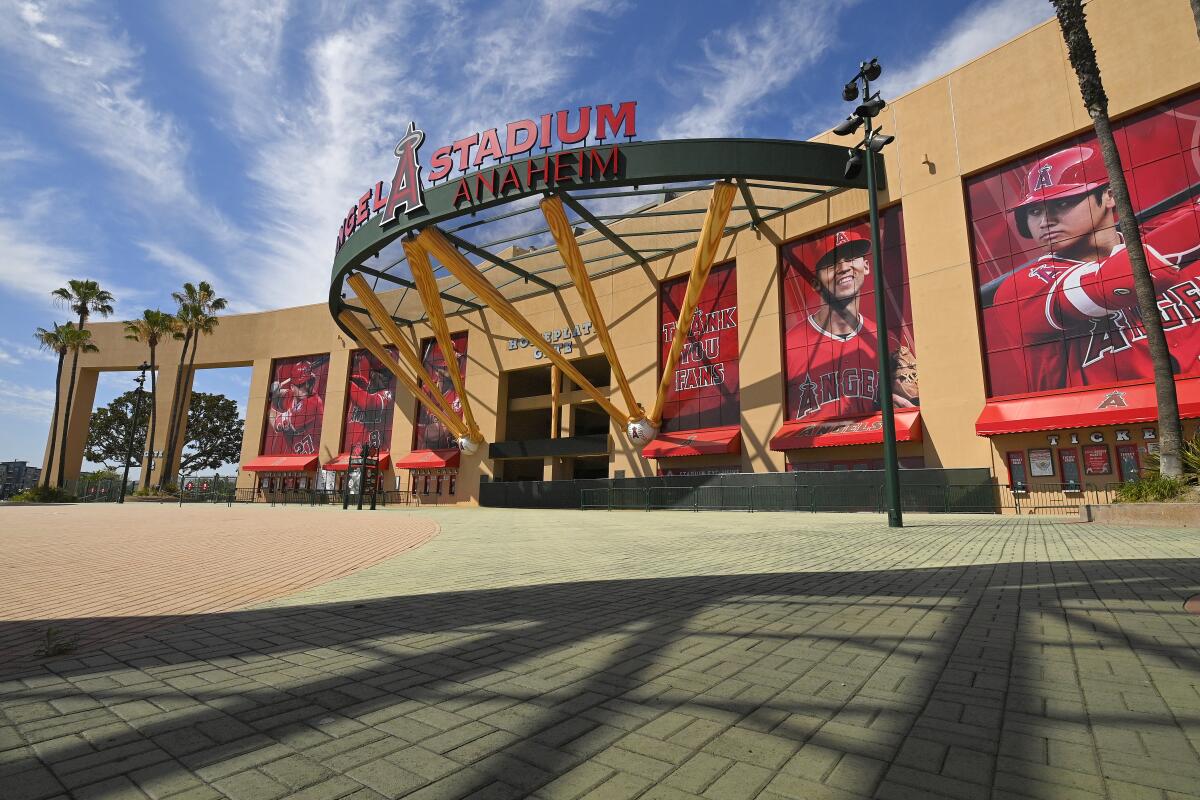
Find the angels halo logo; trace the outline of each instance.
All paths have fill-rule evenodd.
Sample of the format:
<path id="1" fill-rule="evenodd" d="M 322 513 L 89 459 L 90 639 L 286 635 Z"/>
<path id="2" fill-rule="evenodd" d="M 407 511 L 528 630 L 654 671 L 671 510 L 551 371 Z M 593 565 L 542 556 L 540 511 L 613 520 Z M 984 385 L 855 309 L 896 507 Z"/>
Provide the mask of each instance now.
<path id="1" fill-rule="evenodd" d="M 425 138 L 423 130 L 417 129 L 414 122 L 410 122 L 409 130 L 396 146 L 395 151 L 398 160 L 395 174 L 391 182 L 388 200 L 380 220 L 381 226 L 393 222 L 401 211 L 408 215 L 424 207 L 423 190 L 420 177 L 421 167 L 418 156 L 418 151 Z"/>

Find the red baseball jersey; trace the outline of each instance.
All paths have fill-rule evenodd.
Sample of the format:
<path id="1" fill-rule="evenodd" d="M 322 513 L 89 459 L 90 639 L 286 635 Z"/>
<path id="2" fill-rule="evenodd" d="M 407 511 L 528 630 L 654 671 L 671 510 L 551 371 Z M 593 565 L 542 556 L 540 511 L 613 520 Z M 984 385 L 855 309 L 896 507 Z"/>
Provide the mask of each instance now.
<path id="1" fill-rule="evenodd" d="M 786 342 L 789 362 L 788 411 L 788 419 L 820 419 L 862 416 L 873 414 L 879 409 L 878 382 L 878 348 L 875 324 L 860 317 L 857 329 L 845 337 L 826 332 L 811 315 L 787 330 Z M 791 363 L 793 358 L 804 360 L 800 363 Z"/>
<path id="2" fill-rule="evenodd" d="M 1027 359 L 1031 391 L 1106 384 L 1126 380 L 1151 378 L 1153 372 L 1134 290 L 1129 257 L 1123 245 L 1118 245 L 1105 260 L 1082 262 L 1051 254 L 1018 269 L 997 291 L 993 306 L 1016 300 L 1021 331 L 1009 330 L 1013 345 L 1037 346 L 1038 357 Z M 1196 274 L 1200 253 L 1194 206 L 1190 204 L 1144 225 L 1143 244 L 1158 297 L 1158 305 L 1177 375 L 1200 367 L 1200 337 L 1176 333 L 1200 320 L 1200 275 Z"/>
<path id="3" fill-rule="evenodd" d="M 316 453 L 323 413 L 323 399 L 315 395 L 300 397 L 293 394 L 285 403 L 285 408 L 274 413 L 271 423 L 272 429 L 283 437 L 287 444 L 287 449 L 294 453 L 304 455 Z"/>

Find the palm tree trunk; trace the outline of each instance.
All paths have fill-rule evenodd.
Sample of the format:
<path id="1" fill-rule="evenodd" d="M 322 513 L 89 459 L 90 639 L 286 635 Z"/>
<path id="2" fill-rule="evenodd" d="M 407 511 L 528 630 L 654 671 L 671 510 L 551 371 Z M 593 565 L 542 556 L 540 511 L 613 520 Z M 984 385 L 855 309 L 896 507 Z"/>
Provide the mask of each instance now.
<path id="1" fill-rule="evenodd" d="M 76 380 L 77 373 L 76 366 L 78 358 L 78 349 L 73 354 L 71 373 L 65 411 L 63 418 L 62 434 L 59 444 L 59 456 L 57 466 L 57 473 L 56 486 L 62 489 L 65 479 L 65 454 L 69 428 L 69 419 L 71 412 L 71 406 Z"/>
<path id="2" fill-rule="evenodd" d="M 174 445 L 177 432 L 180 402 L 180 389 L 182 381 L 183 366 L 191 338 L 193 333 L 188 330 L 183 341 L 175 383 L 168 425 L 168 434 L 164 457 L 166 463 L 170 464 L 174 457 Z M 158 487 L 162 488 L 165 484 L 165 471 L 161 471 Z"/>
<path id="3" fill-rule="evenodd" d="M 1200 0 L 1191 0 L 1191 6 L 1196 24 L 1198 38 L 1200 38 Z"/>
<path id="4" fill-rule="evenodd" d="M 1091 118 L 1109 179 L 1118 218 L 1118 224 L 1129 258 L 1136 296 L 1153 368 L 1159 423 L 1158 439 L 1161 474 L 1169 476 L 1182 475 L 1181 447 L 1182 436 L 1173 370 L 1153 284 L 1108 115 L 1107 97 L 1104 90 L 1093 44 L 1086 26 L 1086 19 L 1081 0 L 1052 0 L 1068 50 L 1069 58 L 1078 80 L 1083 101 Z"/>
<path id="5" fill-rule="evenodd" d="M 1134 280 L 1135 295 L 1146 334 L 1153 370 L 1159 421 L 1158 441 L 1161 473 L 1168 476 L 1182 476 L 1182 433 L 1172 360 L 1162 324 L 1156 293 L 1140 237 L 1140 231 L 1136 220 L 1107 112 L 1092 115 L 1101 152 L 1110 176 L 1110 184 L 1118 215 L 1118 227 L 1125 241 Z"/>
<path id="6" fill-rule="evenodd" d="M 50 455 L 53 459 L 58 444 L 57 439 L 58 419 L 61 406 L 61 378 L 65 357 L 65 351 L 60 351 L 58 359 L 56 377 L 56 388 L 54 408 L 50 436 Z M 50 464 L 48 462 L 40 475 L 42 486 L 49 487 L 51 474 Z"/>
<path id="7" fill-rule="evenodd" d="M 190 393 L 194 380 L 194 364 L 201 334 L 197 333 L 192 342 L 192 348 L 187 371 L 187 381 L 185 385 Z M 176 431 L 176 436 L 180 437 L 186 432 L 187 416 L 190 409 L 190 403 L 186 404 L 183 402 L 187 392 L 180 396 L 179 426 Z M 182 462 L 182 451 L 183 445 L 186 441 L 185 436 L 180 445 L 180 457 Z"/>
<path id="8" fill-rule="evenodd" d="M 150 411 L 150 424 L 146 442 L 146 448 L 143 460 L 141 482 L 144 489 L 148 488 L 150 484 L 153 461 L 154 438 L 156 427 L 156 412 L 157 408 L 156 397 L 156 365 L 155 346 L 150 346 L 150 380 L 151 384 Z"/>

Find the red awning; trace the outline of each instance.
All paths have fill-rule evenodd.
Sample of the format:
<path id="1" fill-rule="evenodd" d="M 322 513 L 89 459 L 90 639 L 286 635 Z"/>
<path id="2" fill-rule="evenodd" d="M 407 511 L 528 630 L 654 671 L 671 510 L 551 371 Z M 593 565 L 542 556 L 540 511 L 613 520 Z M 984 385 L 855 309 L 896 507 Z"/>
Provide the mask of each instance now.
<path id="1" fill-rule="evenodd" d="M 866 417 L 837 419 L 812 422 L 799 420 L 787 421 L 770 440 L 770 448 L 777 451 L 783 451 L 796 449 L 883 443 L 883 426 L 882 413 Z M 920 411 L 913 409 L 894 413 L 896 441 L 921 441 Z"/>
<path id="2" fill-rule="evenodd" d="M 334 471 L 345 471 L 349 469 L 351 456 L 350 452 L 343 452 L 329 462 L 324 465 L 324 469 Z M 388 451 L 384 451 L 378 454 L 378 469 L 384 469 L 388 466 L 390 455 Z"/>
<path id="3" fill-rule="evenodd" d="M 1153 422 L 1159 419 L 1154 384 L 1141 384 L 1114 388 L 1089 389 L 1036 396 L 988 401 L 976 424 L 977 435 L 990 436 L 1012 433 L 1119 424 Z M 1183 419 L 1200 417 L 1200 379 L 1176 381 L 1180 415 Z"/>
<path id="4" fill-rule="evenodd" d="M 740 426 L 722 427 L 660 434 L 643 449 L 642 455 L 647 458 L 683 457 L 740 453 L 741 443 Z"/>
<path id="5" fill-rule="evenodd" d="M 259 456 L 240 466 L 244 470 L 258 472 L 315 472 L 317 465 L 317 455 L 272 456 Z"/>
<path id="6" fill-rule="evenodd" d="M 460 451 L 456 449 L 445 449 L 443 450 L 417 450 L 398 460 L 394 465 L 396 469 L 430 469 L 459 467 Z"/>

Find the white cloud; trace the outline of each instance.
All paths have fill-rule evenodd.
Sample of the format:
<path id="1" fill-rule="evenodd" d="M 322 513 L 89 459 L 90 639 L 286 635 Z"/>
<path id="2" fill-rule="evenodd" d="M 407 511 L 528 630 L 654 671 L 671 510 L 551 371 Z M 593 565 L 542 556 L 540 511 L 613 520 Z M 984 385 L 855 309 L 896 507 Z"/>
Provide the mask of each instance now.
<path id="1" fill-rule="evenodd" d="M 131 199 L 141 198 L 147 210 L 166 201 L 174 204 L 210 235 L 229 241 L 237 237 L 235 230 L 217 211 L 198 200 L 191 190 L 194 183 L 186 165 L 189 147 L 185 133 L 171 116 L 156 109 L 141 93 L 140 55 L 124 34 L 111 28 L 102 12 L 85 0 L 64 3 L 49 10 L 38 0 L 0 0 L 0 48 L 10 63 L 21 68 L 29 89 L 53 110 L 59 123 L 72 133 L 79 147 L 103 162 L 128 183 L 124 188 Z"/>
<path id="2" fill-rule="evenodd" d="M 746 117 L 754 113 L 768 96 L 791 83 L 801 69 L 812 64 L 833 44 L 837 16 L 846 4 L 825 0 L 806 0 L 802 2 L 785 2 L 752 25 L 733 27 L 707 37 L 700 43 L 706 59 L 702 64 L 679 67 L 691 80 L 686 83 L 686 92 L 699 93 L 701 100 L 680 114 L 660 131 L 661 138 L 697 138 L 741 135 L 744 131 Z"/>
<path id="3" fill-rule="evenodd" d="M 1032 27 L 1054 16 L 1052 8 L 1045 0 L 986 0 L 972 5 L 956 18 L 931 46 L 925 49 L 926 56 L 913 63 L 902 64 L 896 69 L 887 70 L 882 78 L 881 85 L 885 96 L 894 98 L 957 68 Z"/>
<path id="4" fill-rule="evenodd" d="M 166 244 L 150 242 L 139 242 L 138 244 L 150 259 L 168 268 L 180 278 L 185 281 L 194 282 L 206 281 L 212 284 L 219 283 L 214 272 L 206 265 L 192 256 Z"/>
<path id="5" fill-rule="evenodd" d="M 39 361 L 51 363 L 56 363 L 57 357 L 54 353 L 40 348 L 34 344 L 27 344 L 0 337 L 0 364 L 18 365 L 28 361 Z"/>
<path id="6" fill-rule="evenodd" d="M 17 383 L 0 378 L 0 416 L 10 416 L 42 423 L 48 422 L 52 412 L 55 395 L 54 390 Z"/>

